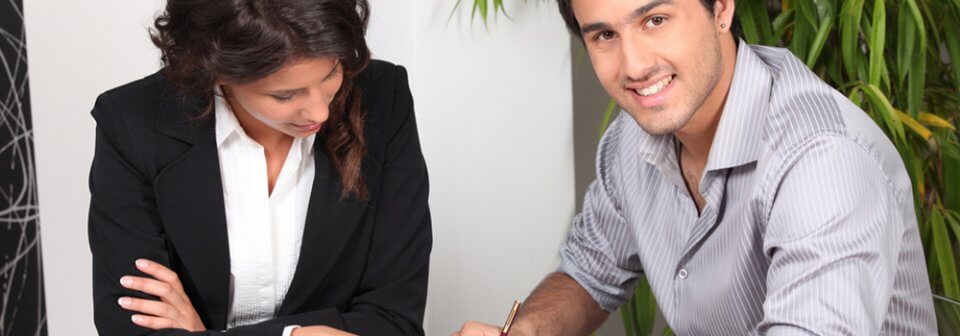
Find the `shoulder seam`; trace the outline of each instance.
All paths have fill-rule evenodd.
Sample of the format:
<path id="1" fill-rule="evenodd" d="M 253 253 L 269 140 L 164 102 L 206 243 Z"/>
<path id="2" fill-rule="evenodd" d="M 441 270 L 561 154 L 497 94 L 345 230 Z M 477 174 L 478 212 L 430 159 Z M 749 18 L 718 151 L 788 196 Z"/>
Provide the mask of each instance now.
<path id="1" fill-rule="evenodd" d="M 898 204 L 904 205 L 906 198 L 896 187 L 893 182 L 888 171 L 885 170 L 881 161 L 874 152 L 870 150 L 859 138 L 845 134 L 839 134 L 835 132 L 819 132 L 810 135 L 798 145 L 791 147 L 787 154 L 780 156 L 784 158 L 763 180 L 761 190 L 768 190 L 776 185 L 780 184 L 775 182 L 782 181 L 783 172 L 792 167 L 803 157 L 800 153 L 812 146 L 815 141 L 824 138 L 832 138 L 842 141 L 847 141 L 854 144 L 870 158 L 873 165 L 879 170 L 883 177 L 887 189 L 893 194 L 894 198 Z M 763 216 L 764 222 L 768 223 L 771 215 L 773 200 L 776 193 L 764 193 L 770 196 L 765 197 L 763 204 Z"/>

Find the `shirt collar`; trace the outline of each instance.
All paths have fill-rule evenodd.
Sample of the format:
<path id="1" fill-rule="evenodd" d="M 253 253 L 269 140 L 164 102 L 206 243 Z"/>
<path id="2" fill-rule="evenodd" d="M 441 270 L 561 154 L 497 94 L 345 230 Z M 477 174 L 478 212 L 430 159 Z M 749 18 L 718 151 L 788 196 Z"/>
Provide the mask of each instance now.
<path id="1" fill-rule="evenodd" d="M 770 97 L 773 78 L 767 64 L 753 51 L 753 47 L 741 40 L 739 44 L 739 48 L 732 82 L 708 158 L 706 171 L 725 169 L 740 166 L 756 161 L 759 157 L 762 144 L 762 129 L 770 104 Z"/>
<path id="2" fill-rule="evenodd" d="M 226 141 L 233 136 L 239 136 L 242 140 L 253 142 L 246 134 L 243 130 L 237 119 L 223 95 L 221 89 L 216 87 L 214 97 L 214 112 L 216 136 L 216 142 L 218 147 L 223 146 Z"/>
<path id="3" fill-rule="evenodd" d="M 640 158 L 652 165 L 657 166 L 664 160 L 673 148 L 673 135 L 651 135 L 638 127 L 639 131 L 639 138 L 638 145 Z M 625 111 L 621 113 L 628 114 Z M 631 117 L 631 122 L 634 122 Z"/>
<path id="4" fill-rule="evenodd" d="M 243 129 L 223 95 L 221 90 L 218 86 L 215 90 L 214 100 L 215 116 L 216 142 L 219 149 L 227 140 L 235 136 L 247 143 L 259 145 L 256 141 L 249 137 Z M 313 149 L 316 137 L 316 133 L 304 138 L 295 138 L 293 145 L 299 150 L 295 152 L 301 157 L 306 157 L 313 154 Z"/>

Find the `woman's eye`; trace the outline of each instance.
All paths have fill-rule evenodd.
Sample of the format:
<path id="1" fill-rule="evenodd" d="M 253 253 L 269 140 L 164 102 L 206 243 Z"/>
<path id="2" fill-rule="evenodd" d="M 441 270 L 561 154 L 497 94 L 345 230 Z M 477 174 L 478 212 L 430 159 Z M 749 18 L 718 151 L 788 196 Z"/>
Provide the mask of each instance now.
<path id="1" fill-rule="evenodd" d="M 339 66 L 336 66 L 332 71 L 325 79 L 324 77 L 324 81 L 329 80 L 335 78 L 339 75 L 340 71 Z"/>
<path id="2" fill-rule="evenodd" d="M 294 95 L 286 95 L 280 96 L 276 95 L 272 95 L 273 98 L 277 101 L 282 103 L 285 102 L 292 100 L 293 96 Z"/>
<path id="3" fill-rule="evenodd" d="M 644 29 L 649 29 L 656 28 L 664 24 L 667 20 L 667 18 L 662 16 L 655 16 L 649 19 L 648 19 L 645 25 Z"/>

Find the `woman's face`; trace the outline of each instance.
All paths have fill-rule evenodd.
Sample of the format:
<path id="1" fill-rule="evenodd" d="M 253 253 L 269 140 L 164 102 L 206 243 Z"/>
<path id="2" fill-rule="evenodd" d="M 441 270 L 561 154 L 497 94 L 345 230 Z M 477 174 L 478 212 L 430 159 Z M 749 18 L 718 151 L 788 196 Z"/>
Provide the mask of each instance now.
<path id="1" fill-rule="evenodd" d="M 284 134 L 294 137 L 306 137 L 316 133 L 329 116 L 331 103 L 343 83 L 342 68 L 337 58 L 301 58 L 288 64 L 276 72 L 260 80 L 243 84 L 232 84 L 228 82 L 219 82 L 229 104 L 246 132 L 256 139 L 261 136 Z"/>

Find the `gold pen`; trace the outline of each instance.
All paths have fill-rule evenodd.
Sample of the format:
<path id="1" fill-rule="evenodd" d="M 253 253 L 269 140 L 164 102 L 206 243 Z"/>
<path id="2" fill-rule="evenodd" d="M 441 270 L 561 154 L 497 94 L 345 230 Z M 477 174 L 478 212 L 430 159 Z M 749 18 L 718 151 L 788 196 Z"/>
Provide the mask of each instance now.
<path id="1" fill-rule="evenodd" d="M 516 317 L 520 307 L 522 303 L 518 300 L 515 300 L 514 304 L 508 317 L 501 331 L 500 336 L 507 336 Z"/>

